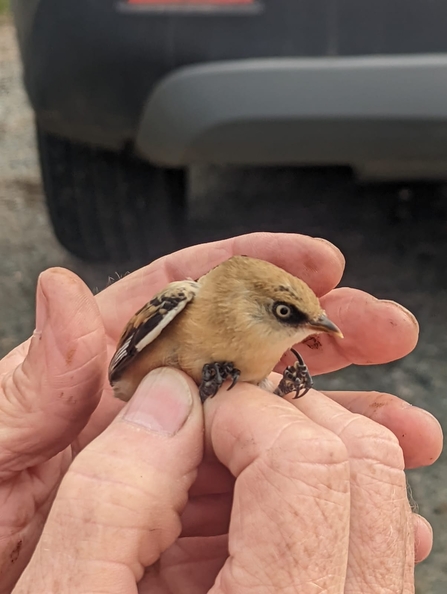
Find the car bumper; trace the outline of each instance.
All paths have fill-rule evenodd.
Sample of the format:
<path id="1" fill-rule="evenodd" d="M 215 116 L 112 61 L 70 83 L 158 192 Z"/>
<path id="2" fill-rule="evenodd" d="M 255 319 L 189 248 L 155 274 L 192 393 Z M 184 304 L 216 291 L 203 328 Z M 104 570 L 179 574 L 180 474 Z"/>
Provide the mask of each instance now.
<path id="1" fill-rule="evenodd" d="M 246 60 L 222 62 L 182 68 L 167 76 L 158 83 L 146 102 L 136 135 L 136 146 L 140 154 L 150 161 L 163 166 L 178 167 L 204 163 L 255 165 L 293 164 L 298 165 L 349 165 L 362 177 L 400 178 L 447 177 L 447 54 L 376 57 L 307 58 Z"/>

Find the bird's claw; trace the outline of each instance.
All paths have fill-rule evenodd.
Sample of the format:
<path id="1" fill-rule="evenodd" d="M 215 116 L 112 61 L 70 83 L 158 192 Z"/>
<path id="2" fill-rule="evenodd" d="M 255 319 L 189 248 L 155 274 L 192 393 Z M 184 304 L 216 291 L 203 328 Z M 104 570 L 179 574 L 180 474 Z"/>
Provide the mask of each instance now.
<path id="1" fill-rule="evenodd" d="M 294 391 L 296 392 L 294 399 L 304 396 L 313 386 L 313 380 L 300 354 L 293 349 L 291 350 L 298 360 L 293 365 L 286 367 L 283 373 L 283 376 L 274 393 L 282 397 Z"/>
<path id="2" fill-rule="evenodd" d="M 234 364 L 230 362 L 214 362 L 216 363 L 205 364 L 202 369 L 202 381 L 199 388 L 199 392 L 202 403 L 208 398 L 214 396 L 222 385 L 226 379 L 232 378 L 232 382 L 228 389 L 229 390 L 233 388 L 237 382 L 240 376 L 240 371 L 234 367 Z"/>

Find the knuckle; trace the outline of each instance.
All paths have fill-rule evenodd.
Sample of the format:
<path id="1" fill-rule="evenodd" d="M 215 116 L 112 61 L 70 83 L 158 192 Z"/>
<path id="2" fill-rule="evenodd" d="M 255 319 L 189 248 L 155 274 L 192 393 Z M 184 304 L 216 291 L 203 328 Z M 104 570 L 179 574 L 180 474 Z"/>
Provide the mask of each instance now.
<path id="1" fill-rule="evenodd" d="M 323 465 L 329 468 L 348 463 L 348 452 L 345 444 L 335 433 L 308 420 L 291 421 L 282 427 L 268 451 L 269 457 L 274 458 L 278 466 L 291 462 Z"/>
<path id="2" fill-rule="evenodd" d="M 403 469 L 404 465 L 403 457 L 403 453 L 397 438 L 389 429 L 363 416 L 354 414 L 352 415 L 339 434 L 341 439 L 345 445 L 350 457 L 369 459 L 397 469 Z"/>

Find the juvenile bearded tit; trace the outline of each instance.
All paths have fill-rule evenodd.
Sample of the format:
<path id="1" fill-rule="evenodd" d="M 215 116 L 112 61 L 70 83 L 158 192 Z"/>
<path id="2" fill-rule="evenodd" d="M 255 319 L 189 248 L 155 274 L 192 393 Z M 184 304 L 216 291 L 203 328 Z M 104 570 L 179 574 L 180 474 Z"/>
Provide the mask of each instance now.
<path id="1" fill-rule="evenodd" d="M 309 336 L 323 332 L 343 337 L 337 326 L 329 320 L 312 290 L 301 280 L 268 262 L 244 256 L 234 256 L 214 268 L 197 281 L 189 280 L 173 282 L 155 296 L 133 316 L 125 328 L 109 367 L 109 379 L 116 397 L 128 401 L 145 375 L 155 368 L 166 366 L 178 367 L 185 372 L 197 383 L 202 401 L 214 396 L 225 380 L 232 379 L 229 389 L 239 380 L 262 386 L 285 352 Z M 281 396 L 296 390 L 296 397 L 304 395 L 313 384 L 302 358 L 294 351 L 298 361 L 285 369 L 282 379 L 274 393 Z"/>

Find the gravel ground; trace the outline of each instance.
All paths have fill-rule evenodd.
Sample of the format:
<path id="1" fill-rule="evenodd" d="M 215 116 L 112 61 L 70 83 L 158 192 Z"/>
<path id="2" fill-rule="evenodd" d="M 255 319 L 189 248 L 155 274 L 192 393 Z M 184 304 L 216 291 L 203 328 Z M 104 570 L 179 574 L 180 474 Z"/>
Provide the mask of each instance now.
<path id="1" fill-rule="evenodd" d="M 355 186 L 346 172 L 277 170 L 267 172 L 208 170 L 193 171 L 190 221 L 192 237 L 199 241 L 260 229 L 302 232 L 328 238 L 344 251 L 348 264 L 343 284 L 367 290 L 379 297 L 398 300 L 415 313 L 421 323 L 421 339 L 416 351 L 404 360 L 387 366 L 349 369 L 318 380 L 318 386 L 331 389 L 348 388 L 376 389 L 392 392 L 433 412 L 446 428 L 447 422 L 447 401 L 445 397 L 447 342 L 447 281 L 444 275 L 447 247 L 447 193 L 444 187 L 372 188 Z M 5 353 L 31 333 L 34 320 L 33 308 L 36 278 L 43 269 L 55 265 L 65 266 L 78 273 L 94 291 L 107 285 L 109 276 L 135 268 L 135 262 L 119 268 L 113 265 L 91 266 L 79 262 L 66 253 L 57 243 L 50 228 L 44 206 L 36 158 L 32 115 L 22 89 L 20 65 L 12 26 L 6 18 L 0 21 L 0 255 L 0 277 L 2 281 L 0 296 L 0 354 Z M 433 468 L 409 472 L 412 495 L 420 510 L 434 525 L 435 545 L 431 557 L 417 568 L 419 594 L 445 594 L 447 586 L 447 460 L 444 454 Z"/>

